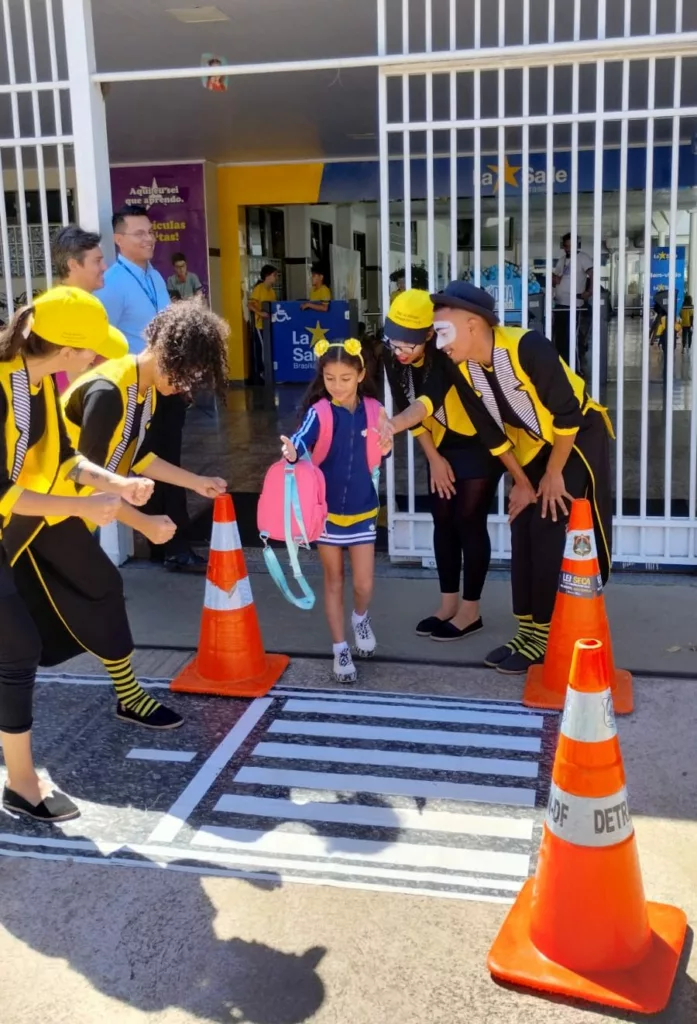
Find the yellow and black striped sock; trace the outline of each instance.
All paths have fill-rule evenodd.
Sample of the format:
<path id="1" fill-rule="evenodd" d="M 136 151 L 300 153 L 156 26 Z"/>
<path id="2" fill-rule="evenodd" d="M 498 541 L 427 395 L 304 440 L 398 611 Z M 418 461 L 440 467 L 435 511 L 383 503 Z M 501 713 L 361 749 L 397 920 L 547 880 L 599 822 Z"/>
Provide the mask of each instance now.
<path id="1" fill-rule="evenodd" d="M 103 661 L 104 665 L 112 680 L 119 702 L 126 708 L 142 718 L 147 718 L 161 705 L 144 690 L 137 681 L 131 663 L 131 657 L 115 661 Z"/>
<path id="2" fill-rule="evenodd" d="M 545 657 L 547 647 L 550 627 L 550 623 L 542 624 L 533 622 L 529 636 L 525 644 L 519 648 L 519 652 L 532 661 Z"/>
<path id="3" fill-rule="evenodd" d="M 505 645 L 513 652 L 519 652 L 533 636 L 534 628 L 533 626 L 532 615 L 519 615 L 514 617 L 518 620 L 518 631 L 515 637 Z"/>

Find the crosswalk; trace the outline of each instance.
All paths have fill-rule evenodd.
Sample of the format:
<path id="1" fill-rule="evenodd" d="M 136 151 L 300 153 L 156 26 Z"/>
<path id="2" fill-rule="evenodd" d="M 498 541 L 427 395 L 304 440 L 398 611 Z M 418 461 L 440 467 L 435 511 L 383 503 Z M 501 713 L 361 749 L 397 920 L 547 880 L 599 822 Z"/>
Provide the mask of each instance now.
<path id="1" fill-rule="evenodd" d="M 281 687 L 271 692 L 272 704 L 245 748 L 226 767 L 216 782 L 216 800 L 195 827 L 189 843 L 198 858 L 223 859 L 243 872 L 279 875 L 286 880 L 484 900 L 511 901 L 530 873 L 549 782 L 549 751 L 558 726 L 558 715 L 530 710 L 512 702 L 390 695 L 359 691 L 338 692 Z"/>

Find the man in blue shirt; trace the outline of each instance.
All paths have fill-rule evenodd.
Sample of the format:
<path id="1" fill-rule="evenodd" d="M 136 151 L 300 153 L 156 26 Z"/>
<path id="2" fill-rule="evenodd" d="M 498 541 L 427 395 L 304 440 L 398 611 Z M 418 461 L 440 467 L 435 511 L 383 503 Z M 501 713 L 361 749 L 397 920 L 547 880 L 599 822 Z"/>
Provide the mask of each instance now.
<path id="1" fill-rule="evenodd" d="M 126 337 L 132 354 L 139 354 L 145 346 L 144 331 L 155 315 L 171 303 L 164 277 L 151 264 L 156 242 L 156 235 L 146 209 L 141 206 L 132 205 L 119 208 L 112 217 L 114 240 L 118 250 L 116 262 L 106 271 L 104 287 L 95 293 L 105 307 L 111 324 L 119 328 Z M 164 559 L 165 568 L 171 571 L 205 571 L 205 561 L 189 549 L 186 534 L 189 523 L 185 491 L 172 485 L 157 483 L 151 500 L 143 511 L 151 515 L 167 515 L 177 524 L 177 532 L 172 540 L 161 548 L 150 550 L 153 560 Z M 182 438 L 186 413 L 186 402 L 181 395 L 159 395 L 151 426 L 153 451 L 161 458 L 177 466 L 181 463 Z"/>

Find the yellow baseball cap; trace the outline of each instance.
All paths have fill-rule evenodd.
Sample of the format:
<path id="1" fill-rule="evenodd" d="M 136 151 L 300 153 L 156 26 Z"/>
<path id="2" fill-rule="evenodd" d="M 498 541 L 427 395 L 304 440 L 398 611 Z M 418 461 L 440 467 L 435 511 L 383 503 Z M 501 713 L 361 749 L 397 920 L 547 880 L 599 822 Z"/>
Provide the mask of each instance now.
<path id="1" fill-rule="evenodd" d="M 410 289 L 398 294 L 394 299 L 390 307 L 385 323 L 385 336 L 391 341 L 417 345 L 424 343 L 433 326 L 434 314 L 434 306 L 428 291 L 417 289 Z"/>
<path id="2" fill-rule="evenodd" d="M 47 291 L 34 301 L 34 313 L 32 331 L 46 341 L 56 345 L 79 349 L 89 349 L 105 359 L 118 359 L 128 354 L 128 343 L 122 332 L 109 324 L 107 312 L 101 302 L 93 295 L 79 288 L 63 286 L 58 286 Z"/>

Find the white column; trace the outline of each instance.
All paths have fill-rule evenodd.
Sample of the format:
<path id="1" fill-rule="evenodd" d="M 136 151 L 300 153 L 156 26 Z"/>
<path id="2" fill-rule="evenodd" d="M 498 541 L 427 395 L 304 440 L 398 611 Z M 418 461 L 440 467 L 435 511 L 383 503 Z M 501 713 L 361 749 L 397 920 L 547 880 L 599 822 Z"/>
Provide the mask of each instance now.
<path id="1" fill-rule="evenodd" d="M 688 262 L 688 274 L 687 291 L 694 300 L 697 293 L 697 209 L 690 211 L 689 218 L 689 239 Z"/>
<path id="2" fill-rule="evenodd" d="M 340 204 L 336 210 L 336 244 L 349 249 L 353 249 L 353 231 L 352 208 L 351 204 Z"/>
<path id="3" fill-rule="evenodd" d="M 311 251 L 310 219 L 307 205 L 294 205 L 285 208 L 286 273 L 286 293 L 289 300 L 307 299 L 310 285 L 308 267 Z"/>
<path id="4" fill-rule="evenodd" d="M 99 231 L 102 235 L 102 246 L 108 263 L 114 259 L 114 247 L 111 226 L 112 206 L 105 107 L 101 86 L 90 79 L 96 71 L 96 65 L 91 0 L 63 0 L 63 13 L 68 71 L 77 194 L 78 223 L 86 230 Z M 133 553 L 133 532 L 121 524 L 114 523 L 100 531 L 101 546 L 116 565 L 122 565 Z"/>

